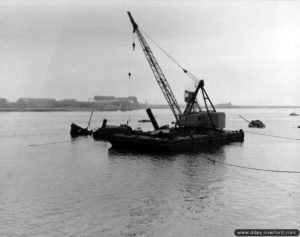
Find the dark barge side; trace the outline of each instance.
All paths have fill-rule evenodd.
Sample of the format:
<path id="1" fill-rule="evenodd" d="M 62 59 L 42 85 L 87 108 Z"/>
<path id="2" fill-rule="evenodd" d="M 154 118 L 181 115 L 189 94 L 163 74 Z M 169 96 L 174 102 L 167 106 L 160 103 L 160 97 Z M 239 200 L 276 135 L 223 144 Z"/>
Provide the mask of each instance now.
<path id="1" fill-rule="evenodd" d="M 170 131 L 165 133 L 161 131 L 157 134 L 153 134 L 153 132 L 133 132 L 125 134 L 113 134 L 108 137 L 108 141 L 112 144 L 112 148 L 122 148 L 138 150 L 149 151 L 173 152 L 177 152 L 197 150 L 205 146 L 213 144 L 220 144 L 232 142 L 242 142 L 244 139 L 244 132 L 241 130 L 237 131 L 223 131 L 209 132 L 206 134 L 196 134 L 185 132 L 184 134 L 183 132 L 179 133 L 175 131 Z"/>
<path id="2" fill-rule="evenodd" d="M 244 134 L 243 130 L 235 131 L 222 130 L 225 125 L 225 113 L 210 112 L 210 115 L 206 112 L 201 112 L 191 113 L 184 123 L 186 125 L 180 127 L 176 126 L 172 128 L 165 126 L 160 127 L 152 113 L 151 109 L 147 109 L 147 113 L 155 130 L 150 132 L 136 131 L 135 130 L 127 132 L 110 134 L 107 139 L 112 145 L 112 149 L 125 149 L 145 151 L 166 152 L 180 152 L 197 150 L 201 149 L 205 146 L 208 146 L 214 144 L 221 144 L 233 142 L 242 142 L 244 139 Z M 198 126 L 190 126 L 190 121 L 199 121 Z M 213 127 L 209 122 L 213 121 Z"/>

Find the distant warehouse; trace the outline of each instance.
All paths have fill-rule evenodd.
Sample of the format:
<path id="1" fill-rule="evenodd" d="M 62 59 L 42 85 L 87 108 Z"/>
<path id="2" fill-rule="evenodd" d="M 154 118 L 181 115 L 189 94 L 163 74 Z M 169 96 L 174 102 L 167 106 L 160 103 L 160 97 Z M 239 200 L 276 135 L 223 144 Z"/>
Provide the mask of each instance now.
<path id="1" fill-rule="evenodd" d="M 110 103 L 118 101 L 116 99 L 116 97 L 112 96 L 111 96 L 94 96 L 94 101 L 98 103 Z"/>
<path id="2" fill-rule="evenodd" d="M 138 101 L 136 97 L 134 96 L 126 97 L 122 97 L 106 96 L 94 96 L 94 101 L 97 103 L 108 103 L 106 104 L 113 103 L 125 103 L 134 104 L 138 104 Z"/>
<path id="3" fill-rule="evenodd" d="M 40 108 L 38 107 L 48 108 L 55 107 L 56 103 L 56 100 L 51 98 L 20 98 L 17 100 L 17 104 L 23 107 L 29 107 Z"/>
<path id="4" fill-rule="evenodd" d="M 132 97 L 119 97 L 115 98 L 120 102 L 123 102 L 133 104 L 137 104 L 138 102 L 137 98 L 134 96 L 130 96 Z"/>
<path id="5" fill-rule="evenodd" d="M 8 105 L 8 103 L 7 99 L 3 98 L 0 98 L 0 107 L 6 107 L 4 106 Z"/>

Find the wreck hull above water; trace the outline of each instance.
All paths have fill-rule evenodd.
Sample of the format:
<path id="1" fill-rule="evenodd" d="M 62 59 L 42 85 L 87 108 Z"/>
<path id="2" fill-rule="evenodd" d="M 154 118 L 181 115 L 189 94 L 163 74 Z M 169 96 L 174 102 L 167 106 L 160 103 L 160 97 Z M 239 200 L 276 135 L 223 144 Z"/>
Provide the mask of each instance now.
<path id="1" fill-rule="evenodd" d="M 72 138 L 74 138 L 80 136 L 87 136 L 92 135 L 92 131 L 87 129 L 88 128 L 83 128 L 73 123 L 72 122 L 71 127 L 70 134 Z"/>
<path id="2" fill-rule="evenodd" d="M 93 135 L 94 140 L 104 140 L 108 138 L 111 135 L 116 133 L 121 134 L 127 133 L 132 131 L 131 127 L 130 127 L 126 125 L 115 126 L 113 125 L 107 125 L 107 126 L 97 129 L 93 134 Z"/>
<path id="3" fill-rule="evenodd" d="M 193 134 L 180 135 L 172 137 L 162 137 L 152 136 L 147 133 L 133 134 L 114 134 L 108 137 L 108 141 L 112 144 L 112 148 L 122 148 L 139 150 L 148 151 L 171 152 L 179 152 L 196 150 L 201 148 L 210 144 L 219 143 L 223 144 L 224 143 L 234 142 L 238 141 L 242 142 L 244 139 L 244 133 L 241 129 L 240 131 L 224 131 L 220 133 L 216 133 L 211 135 L 203 134 Z"/>

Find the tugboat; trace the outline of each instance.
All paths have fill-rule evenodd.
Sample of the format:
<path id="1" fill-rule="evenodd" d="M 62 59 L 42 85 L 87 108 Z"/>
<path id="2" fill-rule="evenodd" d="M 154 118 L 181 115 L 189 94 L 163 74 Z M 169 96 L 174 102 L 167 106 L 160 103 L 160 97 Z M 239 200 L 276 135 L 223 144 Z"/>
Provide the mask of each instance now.
<path id="1" fill-rule="evenodd" d="M 298 114 L 294 112 L 289 114 L 291 116 L 298 116 Z"/>
<path id="2" fill-rule="evenodd" d="M 154 151 L 184 151 L 199 148 L 203 145 L 219 142 L 224 143 L 224 142 L 243 141 L 245 133 L 241 130 L 237 131 L 228 131 L 224 130 L 225 126 L 225 113 L 216 111 L 204 87 L 204 81 L 191 77 L 197 84 L 195 92 L 186 91 L 185 96 L 186 107 L 183 113 L 178 104 L 166 78 L 163 73 L 150 48 L 138 26 L 129 12 L 127 13 L 133 26 L 133 33 L 136 33 L 143 51 L 157 82 L 161 89 L 175 118 L 174 127 L 170 128 L 167 126 L 159 127 L 157 122 L 150 109 L 146 110 L 154 128 L 153 132 L 133 131 L 124 134 L 116 133 L 108 136 L 108 141 L 112 144 L 112 148 L 140 149 Z M 201 90 L 205 108 L 201 108 L 197 101 L 197 94 Z M 182 68 L 185 74 L 192 75 L 188 71 Z M 135 45 L 133 42 L 133 50 Z"/>

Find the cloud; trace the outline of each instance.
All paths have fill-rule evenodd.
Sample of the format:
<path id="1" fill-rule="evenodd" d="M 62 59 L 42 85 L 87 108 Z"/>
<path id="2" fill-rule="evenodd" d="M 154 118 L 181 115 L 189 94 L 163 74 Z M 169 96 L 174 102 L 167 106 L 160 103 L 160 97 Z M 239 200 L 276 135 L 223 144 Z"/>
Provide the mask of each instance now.
<path id="1" fill-rule="evenodd" d="M 8 89 L 2 92 L 2 97 L 13 99 L 23 96 L 46 96 L 58 98 L 72 97 L 84 100 L 98 94 L 125 96 L 129 94 L 128 71 L 132 71 L 131 91 L 142 101 L 154 101 L 165 104 L 165 100 L 159 88 L 136 39 L 136 51 L 132 53 L 132 27 L 125 12 L 130 10 L 140 27 L 175 58 L 182 66 L 200 78 L 204 78 L 211 99 L 217 103 L 230 101 L 236 104 L 278 104 L 295 104 L 299 99 L 299 76 L 300 48 L 299 44 L 300 34 L 300 3 L 276 1 L 229 1 L 225 4 L 221 1 L 190 1 L 186 2 L 134 1 L 45 1 L 41 4 L 37 1 L 32 1 L 26 4 L 19 1 L 1 2 L 0 19 L 1 50 L 0 63 L 1 86 Z M 183 104 L 183 90 L 192 83 L 173 62 L 154 45 L 149 42 L 157 59 L 163 70 L 178 101 Z M 268 90 L 268 97 L 264 96 Z"/>

